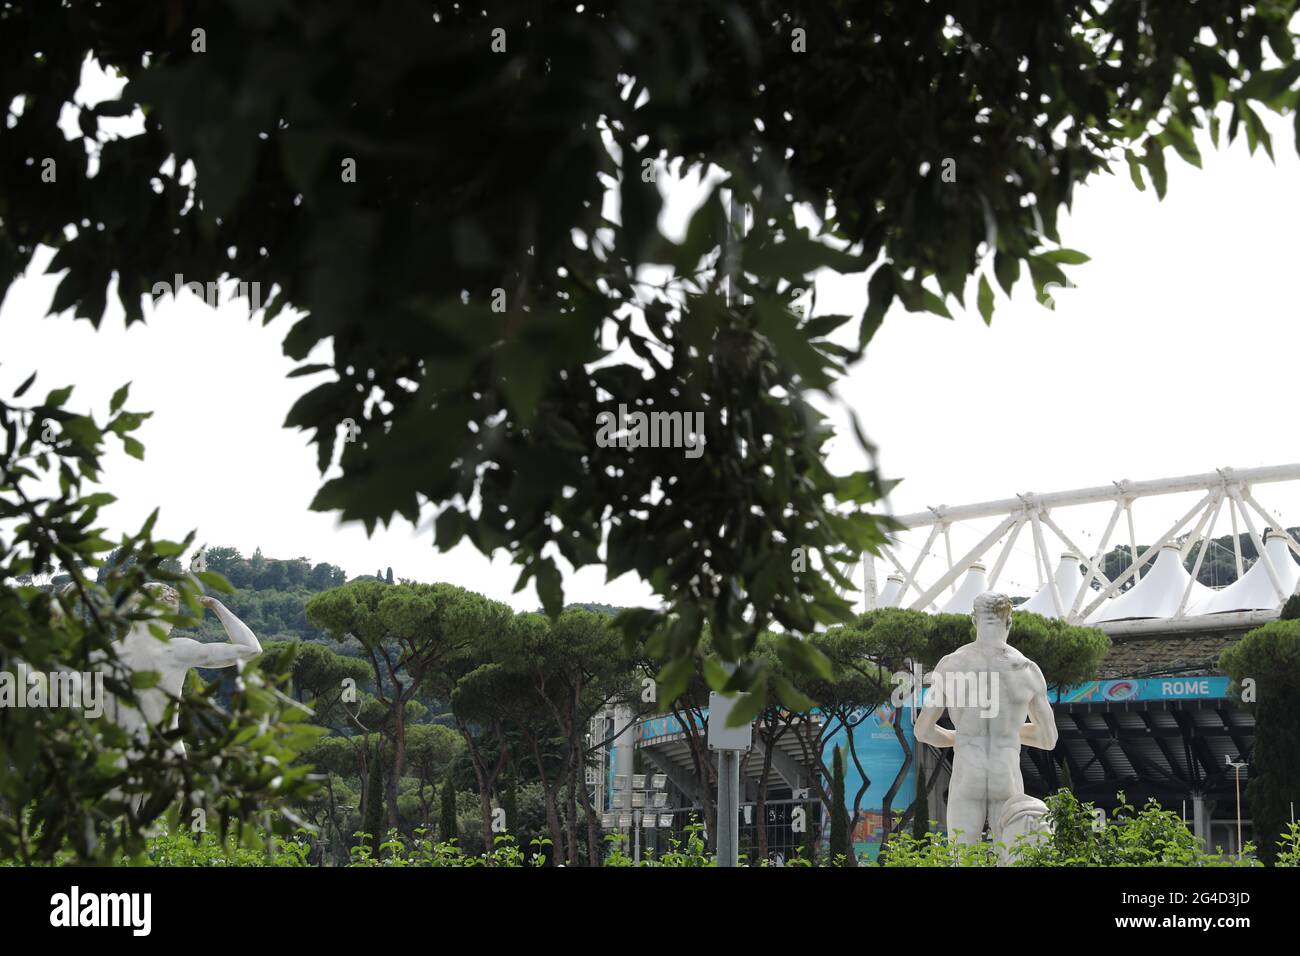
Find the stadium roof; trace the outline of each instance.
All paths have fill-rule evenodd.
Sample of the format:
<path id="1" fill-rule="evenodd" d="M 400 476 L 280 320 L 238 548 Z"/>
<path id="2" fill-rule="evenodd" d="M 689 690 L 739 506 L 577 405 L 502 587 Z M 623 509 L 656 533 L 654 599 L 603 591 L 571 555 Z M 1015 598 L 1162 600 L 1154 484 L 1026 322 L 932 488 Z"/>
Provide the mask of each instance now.
<path id="1" fill-rule="evenodd" d="M 975 598 L 980 594 L 988 590 L 985 566 L 977 563 L 970 567 L 963 581 L 946 603 L 939 608 L 940 613 L 961 613 L 968 614 L 972 612 Z"/>
<path id="2" fill-rule="evenodd" d="M 1084 582 L 1084 572 L 1081 566 L 1082 559 L 1076 554 L 1068 552 L 1061 556 L 1060 561 L 1054 573 L 1053 579 L 1063 608 L 1068 612 Z M 1052 581 L 1044 584 L 1032 598 L 1018 606 L 1017 610 L 1030 611 L 1046 617 L 1056 618 L 1067 616 L 1058 612 L 1055 595 L 1052 590 Z"/>
<path id="3" fill-rule="evenodd" d="M 877 606 L 890 608 L 898 606 L 904 589 L 904 580 L 902 576 L 897 574 L 892 574 L 887 577 L 885 586 L 882 591 Z"/>
<path id="4" fill-rule="evenodd" d="M 1138 583 L 1112 600 L 1103 604 L 1088 619 L 1089 624 L 1140 618 L 1168 618 L 1174 616 L 1182 605 L 1184 596 L 1190 587 L 1189 607 L 1208 599 L 1213 593 L 1210 589 L 1193 580 L 1183 565 L 1180 547 L 1172 543 L 1162 546 L 1149 571 Z"/>
<path id="5" fill-rule="evenodd" d="M 1279 601 L 1266 561 L 1260 558 L 1234 583 L 1220 590 L 1210 592 L 1201 602 L 1191 604 L 1189 614 L 1212 614 L 1239 611 L 1270 609 L 1278 607 Z M 1280 535 L 1265 535 L 1265 553 L 1285 593 L 1293 593 L 1300 578 L 1300 567 L 1291 557 L 1287 542 Z"/>

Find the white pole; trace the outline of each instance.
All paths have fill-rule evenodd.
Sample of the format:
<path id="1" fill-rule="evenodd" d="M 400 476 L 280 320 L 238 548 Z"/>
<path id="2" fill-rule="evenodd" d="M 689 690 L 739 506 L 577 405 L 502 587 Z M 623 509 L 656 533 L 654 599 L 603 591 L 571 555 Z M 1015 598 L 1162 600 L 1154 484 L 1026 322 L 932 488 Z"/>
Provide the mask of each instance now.
<path id="1" fill-rule="evenodd" d="M 868 552 L 864 557 L 864 611 L 871 611 L 877 607 L 877 600 L 875 558 Z"/>
<path id="2" fill-rule="evenodd" d="M 1189 600 L 1191 592 L 1198 578 L 1202 563 L 1212 537 L 1213 529 L 1225 497 L 1221 493 L 1216 496 L 1213 506 L 1213 514 L 1205 531 L 1205 535 L 1201 540 L 1201 545 L 1188 582 L 1181 600 L 1174 616 L 1177 617 L 1183 613 Z"/>
<path id="3" fill-rule="evenodd" d="M 1219 503 L 1222 499 L 1222 494 L 1215 497 L 1207 507 L 1194 528 L 1189 534 L 1186 541 L 1180 551 L 1180 560 L 1185 561 L 1198 541 L 1202 541 L 1202 536 L 1207 527 L 1207 520 L 1210 520 L 1209 531 L 1213 531 L 1212 514 L 1217 517 Z"/>
<path id="4" fill-rule="evenodd" d="M 1284 537 L 1292 551 L 1300 557 L 1300 545 L 1273 515 L 1260 505 L 1248 489 L 1242 489 L 1243 498 L 1252 506 L 1268 526 L 1272 527 L 1276 533 Z"/>
<path id="5" fill-rule="evenodd" d="M 1213 497 L 1213 491 L 1194 506 L 1168 530 L 1134 563 L 1108 586 L 1101 591 L 1081 614 L 1085 618 L 1092 614 L 1110 594 L 1117 592 L 1129 578 L 1138 573 L 1143 565 L 1157 554 L 1159 550 L 1175 536 Z"/>
<path id="6" fill-rule="evenodd" d="M 1039 514 L 1035 511 L 1031 513 L 1032 528 L 1035 541 L 1035 550 L 1039 554 L 1041 563 L 1047 574 L 1047 578 L 1057 615 L 1061 617 L 1065 617 L 1065 610 L 1053 570 L 1048 563 L 1045 544 Z"/>
<path id="7" fill-rule="evenodd" d="M 909 606 L 916 611 L 922 609 L 928 604 L 973 563 L 981 557 L 990 546 L 998 540 L 1018 519 L 1014 516 L 1009 516 L 964 556 L 917 599 Z"/>
<path id="8" fill-rule="evenodd" d="M 1086 596 L 1091 592 L 1091 585 L 1102 563 L 1110 537 L 1123 510 L 1123 499 L 1117 499 L 1112 513 L 1088 567 L 1084 582 L 1074 600 L 1070 616 L 1074 620 L 1078 620 L 1078 613 Z"/>
<path id="9" fill-rule="evenodd" d="M 1265 549 L 1264 543 L 1246 507 L 1238 488 L 1234 487 L 1229 491 L 1239 508 L 1251 539 L 1257 551 L 1258 559 L 1263 562 L 1267 573 L 1280 602 L 1285 602 L 1288 596 L 1278 576 L 1277 571 Z"/>
<path id="10" fill-rule="evenodd" d="M 945 523 L 943 526 L 943 535 L 945 547 L 947 564 L 951 568 L 953 561 L 950 531 L 950 524 Z M 950 593 L 955 593 L 956 587 L 955 579 L 953 583 L 950 587 Z"/>
<path id="11" fill-rule="evenodd" d="M 1134 521 L 1132 513 L 1132 503 L 1131 499 L 1125 499 L 1125 508 L 1130 539 L 1131 553 L 1131 566 L 1136 568 L 1135 575 L 1135 583 L 1140 582 L 1141 578 L 1140 566 L 1138 564 L 1138 552 L 1135 533 Z"/>
<path id="12" fill-rule="evenodd" d="M 1041 539 L 1041 529 L 1037 513 L 1030 511 L 1031 537 L 1034 550 L 1034 563 L 1036 575 L 1036 588 L 1041 589 L 1044 584 L 1044 578 L 1043 569 L 1045 560 L 1043 543 Z M 1050 578 L 1051 571 L 1049 567 L 1048 574 Z"/>
<path id="13" fill-rule="evenodd" d="M 1243 852 L 1240 785 L 1240 770 L 1248 765 L 1245 761 L 1238 762 L 1225 755 L 1226 764 L 1234 769 L 1236 793 L 1237 814 L 1237 849 L 1238 859 L 1242 857 Z"/>
<path id="14" fill-rule="evenodd" d="M 915 587 L 919 593 L 923 590 L 920 586 L 917 575 L 934 542 L 940 531 L 940 527 L 936 524 L 932 529 L 915 561 L 907 575 L 908 582 Z"/>
<path id="15" fill-rule="evenodd" d="M 1236 788 L 1237 820 L 1237 838 L 1238 858 L 1241 858 L 1243 850 L 1242 831 L 1241 808 L 1240 777 L 1240 765 L 1235 766 Z"/>
<path id="16" fill-rule="evenodd" d="M 1025 523 L 1024 517 L 1018 519 L 1012 528 L 1005 544 L 991 571 L 988 584 L 990 591 L 995 588 L 1002 570 L 1012 550 L 1019 533 Z"/>
<path id="17" fill-rule="evenodd" d="M 1075 544 L 1063 530 L 1058 526 L 1047 512 L 1043 512 L 1040 516 L 1043 523 L 1055 533 L 1071 552 L 1075 554 L 1082 561 L 1086 552 Z M 1109 583 L 1109 578 L 1102 572 L 1100 577 L 1105 583 Z"/>
<path id="18" fill-rule="evenodd" d="M 1237 519 L 1236 504 L 1235 497 L 1229 503 L 1232 533 L 1232 539 L 1235 561 L 1236 575 L 1238 580 L 1243 576 L 1244 572 Z"/>
<path id="19" fill-rule="evenodd" d="M 898 604 L 901 604 L 903 598 L 906 593 L 909 586 L 915 586 L 915 582 L 909 577 L 908 569 L 904 567 L 898 558 L 888 545 L 881 545 L 881 553 L 893 566 L 899 575 L 903 580 L 903 586 L 898 595 Z"/>

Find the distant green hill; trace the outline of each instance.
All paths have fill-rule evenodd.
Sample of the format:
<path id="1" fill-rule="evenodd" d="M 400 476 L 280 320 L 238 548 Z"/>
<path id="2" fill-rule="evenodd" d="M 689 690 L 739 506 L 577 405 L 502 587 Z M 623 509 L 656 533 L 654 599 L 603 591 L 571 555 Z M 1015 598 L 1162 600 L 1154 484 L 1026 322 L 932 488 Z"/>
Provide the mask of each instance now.
<path id="1" fill-rule="evenodd" d="M 578 608 L 595 613 L 605 614 L 612 617 L 624 608 L 606 604 L 594 603 L 578 603 L 567 606 Z"/>

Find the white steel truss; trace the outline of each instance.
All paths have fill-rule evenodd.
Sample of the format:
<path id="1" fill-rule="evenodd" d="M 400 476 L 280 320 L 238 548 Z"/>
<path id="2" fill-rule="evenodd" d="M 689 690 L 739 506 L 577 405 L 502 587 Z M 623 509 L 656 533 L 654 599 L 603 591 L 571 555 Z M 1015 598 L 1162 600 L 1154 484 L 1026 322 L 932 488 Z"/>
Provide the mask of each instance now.
<path id="1" fill-rule="evenodd" d="M 1256 497 L 1257 486 L 1300 481 L 1300 463 L 1248 469 L 1223 468 L 1209 473 L 1146 481 L 1116 481 L 1109 485 L 1045 494 L 1023 493 L 1012 498 L 954 507 L 936 507 L 894 518 L 906 532 L 929 528 L 925 542 L 910 565 L 899 558 L 896 539 L 881 548 L 881 557 L 894 569 L 885 591 L 892 605 L 935 612 L 940 595 L 976 564 L 984 566 L 987 553 L 996 552 L 987 584 L 993 590 L 1021 531 L 1028 527 L 1040 587 L 1048 589 L 1057 616 L 1076 624 L 1085 621 L 1131 581 L 1138 582 L 1162 549 L 1175 546 L 1183 562 L 1197 549 L 1193 571 L 1174 615 L 1155 619 L 1108 621 L 1096 625 L 1111 633 L 1152 633 L 1247 625 L 1274 618 L 1292 591 L 1288 584 L 1296 576 L 1276 567 L 1263 540 L 1270 534 L 1282 537 L 1292 553 L 1300 557 L 1300 544 Z M 1189 599 L 1222 510 L 1229 512 L 1238 580 L 1245 573 L 1238 528 L 1244 525 L 1277 599 L 1276 606 L 1229 613 L 1196 615 Z M 1139 556 L 1133 514 L 1135 504 L 1144 499 L 1197 492 L 1197 502 L 1170 525 Z M 1108 520 L 1090 552 L 1083 550 L 1052 515 L 1065 509 L 1113 501 Z M 1048 533 L 1085 568 L 1084 582 L 1067 606 L 1056 583 Z M 1137 559 L 1112 581 L 1103 572 L 1103 562 L 1121 517 L 1126 519 L 1130 551 Z M 954 525 L 983 519 L 1001 519 L 975 546 L 953 560 L 951 531 Z M 865 604 L 868 610 L 878 605 L 874 558 L 864 562 Z M 945 543 L 943 567 L 927 575 L 926 561 L 940 535 Z"/>

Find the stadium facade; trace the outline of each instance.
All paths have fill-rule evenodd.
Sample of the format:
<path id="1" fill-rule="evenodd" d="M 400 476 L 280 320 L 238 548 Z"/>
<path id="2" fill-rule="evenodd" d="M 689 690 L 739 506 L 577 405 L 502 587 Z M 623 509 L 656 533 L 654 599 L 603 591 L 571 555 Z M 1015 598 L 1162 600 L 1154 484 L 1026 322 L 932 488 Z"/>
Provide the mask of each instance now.
<path id="1" fill-rule="evenodd" d="M 905 562 L 898 538 L 883 550 L 882 558 L 895 569 L 878 589 L 874 559 L 864 563 L 865 609 L 886 606 L 969 614 L 975 595 L 996 588 L 1021 529 L 1028 529 L 1039 586 L 1019 608 L 1103 630 L 1113 642 L 1095 680 L 1051 694 L 1060 738 L 1053 752 L 1022 748 L 1021 763 L 1027 792 L 1043 798 L 1064 785 L 1111 816 L 1123 801 L 1138 806 L 1151 799 L 1180 814 L 1209 848 L 1233 854 L 1252 837 L 1246 790 L 1254 741 L 1254 717 L 1217 667 L 1220 653 L 1250 630 L 1276 618 L 1300 582 L 1300 542 L 1257 498 L 1256 486 L 1300 482 L 1300 465 L 1287 465 L 1080 489 L 899 516 L 903 529 L 926 535 Z M 816 746 L 822 728 L 816 718 L 790 729 L 767 748 L 757 732 L 742 765 L 741 842 L 753 853 L 759 827 L 766 827 L 769 854 L 787 854 L 806 841 L 793 824 L 798 806 L 820 814 L 815 785 L 837 744 L 857 758 L 846 762 L 846 791 L 858 853 L 876 854 L 887 814 L 895 819 L 914 802 L 917 772 L 925 775 L 930 819 L 943 820 L 952 753 L 918 745 L 912 733 L 913 703 L 886 704 Z M 664 835 L 703 815 L 706 760 L 700 714 L 633 719 L 630 709 L 610 708 L 591 729 L 595 740 L 610 740 L 588 778 L 607 829 L 623 829 L 644 845 L 664 845 Z M 1137 548 L 1132 515 L 1139 500 L 1188 495 L 1196 502 L 1145 549 Z M 1230 525 L 1234 573 L 1225 588 L 1208 587 L 1199 578 L 1217 528 Z M 1066 532 L 1068 509 L 1108 505 L 1101 534 Z M 1121 517 L 1129 530 L 1128 565 L 1108 577 L 1105 559 Z M 982 521 L 978 544 L 955 558 L 951 543 L 954 525 Z M 1083 536 L 1095 543 L 1090 557 L 1074 543 Z M 926 560 L 941 567 L 925 578 Z"/>

